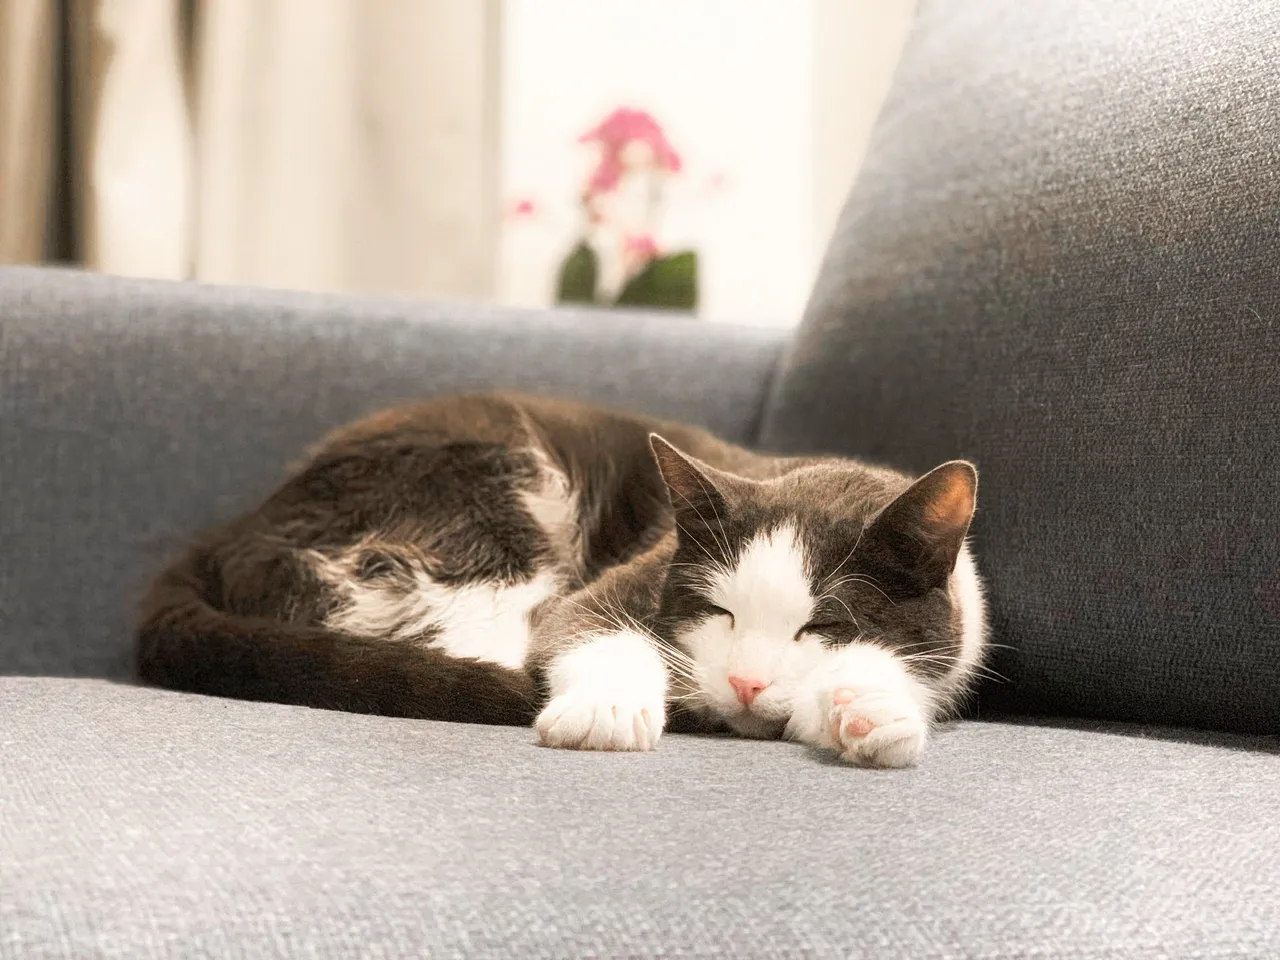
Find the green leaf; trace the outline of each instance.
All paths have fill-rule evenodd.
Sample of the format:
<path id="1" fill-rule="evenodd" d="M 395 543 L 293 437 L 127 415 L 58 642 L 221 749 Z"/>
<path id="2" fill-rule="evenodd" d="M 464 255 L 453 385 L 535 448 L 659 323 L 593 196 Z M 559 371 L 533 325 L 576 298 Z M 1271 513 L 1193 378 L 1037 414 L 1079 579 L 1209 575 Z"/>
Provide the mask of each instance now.
<path id="1" fill-rule="evenodd" d="M 691 250 L 653 259 L 624 286 L 616 301 L 616 306 L 645 307 L 693 311 L 697 305 L 697 254 Z"/>
<path id="2" fill-rule="evenodd" d="M 599 268 L 596 252 L 584 241 L 578 244 L 567 256 L 561 268 L 557 289 L 557 303 L 595 304 L 596 300 L 596 290 Z"/>

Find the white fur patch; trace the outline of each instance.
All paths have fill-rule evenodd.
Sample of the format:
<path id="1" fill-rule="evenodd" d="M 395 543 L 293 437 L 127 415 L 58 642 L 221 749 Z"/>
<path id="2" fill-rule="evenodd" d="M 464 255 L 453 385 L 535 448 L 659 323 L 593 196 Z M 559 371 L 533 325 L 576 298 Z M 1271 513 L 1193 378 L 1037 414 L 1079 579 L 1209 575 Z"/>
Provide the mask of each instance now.
<path id="1" fill-rule="evenodd" d="M 983 586 L 968 546 L 964 545 L 959 552 L 949 585 L 951 601 L 960 609 L 962 630 L 960 652 L 955 667 L 944 681 L 944 691 L 949 698 L 964 693 L 985 654 L 987 633 L 985 600 Z"/>
<path id="2" fill-rule="evenodd" d="M 656 745 L 664 727 L 667 674 L 662 658 L 646 638 L 629 630 L 595 636 L 555 657 L 548 672 L 551 699 L 534 724 L 543 743 L 554 747 L 601 750 L 647 750 Z"/>
<path id="3" fill-rule="evenodd" d="M 430 644 L 455 657 L 471 657 L 515 669 L 524 665 L 530 638 L 528 616 L 533 609 L 557 591 L 557 578 L 545 572 L 526 582 L 514 584 L 479 583 L 455 587 L 438 584 L 422 568 L 413 571 L 414 586 L 409 590 L 357 580 L 342 561 L 319 557 L 314 563 L 321 576 L 344 598 L 340 607 L 326 619 L 326 627 L 357 635 L 394 640 L 407 640 L 426 635 Z"/>
<path id="4" fill-rule="evenodd" d="M 706 620 L 679 638 L 697 664 L 710 705 L 739 733 L 749 736 L 777 736 L 788 715 L 797 680 L 821 659 L 824 648 L 818 638 L 796 636 L 811 617 L 814 605 L 807 570 L 807 559 L 793 526 L 784 525 L 757 535 L 741 552 L 734 567 L 712 572 L 704 588 L 706 599 L 734 615 Z M 748 711 L 740 705 L 729 680 L 731 676 L 756 680 L 766 685 Z"/>
<path id="5" fill-rule="evenodd" d="M 734 614 L 740 629 L 750 633 L 784 634 L 790 636 L 807 622 L 812 612 L 814 602 L 807 573 L 807 559 L 793 526 L 784 525 L 757 535 L 741 552 L 735 567 L 714 577 L 711 586 L 711 600 Z"/>

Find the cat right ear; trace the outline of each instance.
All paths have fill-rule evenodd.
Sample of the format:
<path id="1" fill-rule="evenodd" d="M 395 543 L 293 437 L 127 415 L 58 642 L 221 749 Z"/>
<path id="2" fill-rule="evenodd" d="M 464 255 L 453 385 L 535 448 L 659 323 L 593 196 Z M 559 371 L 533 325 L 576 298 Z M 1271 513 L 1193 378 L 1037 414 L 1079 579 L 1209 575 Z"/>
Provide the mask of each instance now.
<path id="1" fill-rule="evenodd" d="M 667 490 L 672 507 L 684 532 L 693 535 L 723 517 L 728 508 L 724 492 L 714 476 L 719 472 L 684 453 L 657 434 L 650 434 L 650 444 Z"/>
<path id="2" fill-rule="evenodd" d="M 881 571 L 881 582 L 902 588 L 912 595 L 945 585 L 953 570 L 962 547 L 976 506 L 977 472 L 973 465 L 965 461 L 951 461 L 940 466 L 919 479 L 881 512 L 863 534 L 859 552 L 865 561 Z"/>

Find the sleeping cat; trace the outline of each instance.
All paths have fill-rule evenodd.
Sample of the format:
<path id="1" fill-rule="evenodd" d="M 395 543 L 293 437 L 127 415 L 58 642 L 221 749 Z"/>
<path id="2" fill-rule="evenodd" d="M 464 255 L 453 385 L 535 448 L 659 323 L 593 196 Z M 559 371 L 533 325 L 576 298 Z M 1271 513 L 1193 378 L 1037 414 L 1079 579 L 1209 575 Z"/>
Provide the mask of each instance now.
<path id="1" fill-rule="evenodd" d="M 667 730 L 728 730 L 749 737 L 794 739 L 862 765 L 901 767 L 917 761 L 934 721 L 956 708 L 981 664 L 984 646 L 984 603 L 977 573 L 964 542 L 975 504 L 976 472 L 967 462 L 947 462 L 914 482 L 897 473 L 844 459 L 767 457 L 726 443 L 699 429 L 557 401 L 508 395 L 445 398 L 387 411 L 338 430 L 258 510 L 203 536 L 154 583 L 145 600 L 136 653 L 144 682 L 199 693 L 404 717 L 535 725 L 541 742 L 557 748 L 651 750 Z"/>

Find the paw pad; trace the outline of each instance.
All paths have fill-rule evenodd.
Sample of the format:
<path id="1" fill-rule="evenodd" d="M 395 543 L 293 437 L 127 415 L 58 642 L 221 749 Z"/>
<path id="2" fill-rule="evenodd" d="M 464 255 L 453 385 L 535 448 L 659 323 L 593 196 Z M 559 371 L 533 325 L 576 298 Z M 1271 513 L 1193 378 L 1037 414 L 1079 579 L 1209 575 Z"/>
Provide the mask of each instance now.
<path id="1" fill-rule="evenodd" d="M 917 705 L 902 690 L 838 686 L 830 692 L 829 728 L 832 745 L 846 761 L 866 766 L 889 767 L 910 766 L 916 761 L 927 739 L 927 724 Z"/>
<path id="2" fill-rule="evenodd" d="M 866 736 L 876 729 L 876 724 L 864 717 L 854 717 L 845 724 L 845 731 L 847 735 L 858 737 Z"/>

